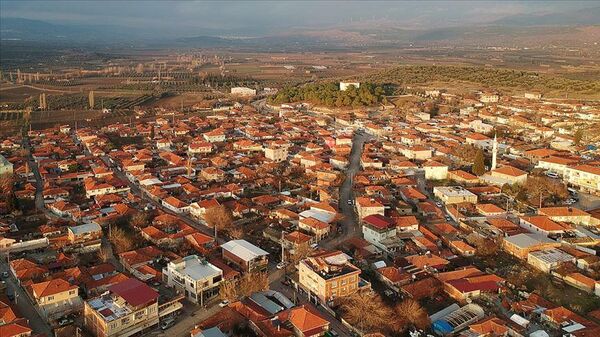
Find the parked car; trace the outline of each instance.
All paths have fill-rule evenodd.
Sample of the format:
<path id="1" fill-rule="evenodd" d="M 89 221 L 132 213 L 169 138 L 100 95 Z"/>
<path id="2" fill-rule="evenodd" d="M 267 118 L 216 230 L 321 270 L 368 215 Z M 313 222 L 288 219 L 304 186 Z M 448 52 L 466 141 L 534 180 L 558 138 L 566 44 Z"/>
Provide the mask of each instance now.
<path id="1" fill-rule="evenodd" d="M 8 278 L 9 276 L 8 271 L 7 273 L 6 271 L 2 273 L 2 278 Z"/>
<path id="2" fill-rule="evenodd" d="M 578 201 L 572 198 L 569 198 L 566 202 L 567 205 L 572 205 L 576 203 Z"/>
<path id="3" fill-rule="evenodd" d="M 550 177 L 548 178 L 556 179 L 560 178 L 558 174 L 554 172 L 548 171 L 547 173 L 546 171 L 546 176 Z"/>
<path id="4" fill-rule="evenodd" d="M 223 308 L 224 307 L 228 306 L 229 305 L 229 301 L 228 300 L 224 300 L 219 303 L 219 307 Z"/>
<path id="5" fill-rule="evenodd" d="M 166 330 L 173 326 L 175 323 L 175 319 L 173 318 L 169 318 L 160 323 L 160 327 L 162 330 Z"/>
<path id="6" fill-rule="evenodd" d="M 282 269 L 286 267 L 287 263 L 283 262 L 279 262 L 276 266 L 277 269 Z"/>

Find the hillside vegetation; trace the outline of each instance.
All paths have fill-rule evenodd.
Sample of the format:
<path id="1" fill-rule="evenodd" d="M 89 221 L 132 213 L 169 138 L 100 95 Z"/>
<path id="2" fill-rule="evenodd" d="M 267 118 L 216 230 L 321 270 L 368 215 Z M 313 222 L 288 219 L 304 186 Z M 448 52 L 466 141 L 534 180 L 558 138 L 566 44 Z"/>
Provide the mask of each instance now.
<path id="1" fill-rule="evenodd" d="M 316 83 L 306 84 L 302 86 L 288 86 L 283 88 L 275 95 L 269 98 L 269 102 L 273 104 L 277 104 L 299 102 L 309 102 L 314 104 L 332 107 L 356 107 L 371 106 L 386 102 L 385 95 L 387 94 L 384 86 L 370 83 L 362 83 L 358 89 L 353 86 L 344 91 L 340 91 L 337 83 L 330 82 L 326 83 Z"/>
<path id="2" fill-rule="evenodd" d="M 512 89 L 535 90 L 547 94 L 551 92 L 560 93 L 575 93 L 583 95 L 593 95 L 597 96 L 600 92 L 600 80 L 579 80 L 524 71 L 463 66 L 424 66 L 401 66 L 360 77 L 359 79 L 375 83 L 393 83 L 401 86 L 439 82 L 455 83 L 460 82 L 468 82 L 480 85 L 482 88 L 497 89 Z"/>

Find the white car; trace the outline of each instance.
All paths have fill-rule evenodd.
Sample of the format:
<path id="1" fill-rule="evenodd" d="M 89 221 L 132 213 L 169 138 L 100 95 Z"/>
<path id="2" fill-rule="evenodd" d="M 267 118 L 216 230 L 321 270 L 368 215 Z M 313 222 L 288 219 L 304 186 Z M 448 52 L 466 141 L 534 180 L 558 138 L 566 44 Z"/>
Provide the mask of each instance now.
<path id="1" fill-rule="evenodd" d="M 281 269 L 286 268 L 284 267 L 288 264 L 284 262 L 281 262 L 277 264 L 276 267 L 277 269 Z"/>
<path id="2" fill-rule="evenodd" d="M 558 179 L 559 177 L 560 176 L 556 173 L 548 171 L 547 173 L 546 171 L 546 176 L 548 176 L 550 178 L 554 179 Z"/>
<path id="3" fill-rule="evenodd" d="M 566 203 L 568 205 L 572 205 L 576 203 L 577 201 L 575 199 L 571 198 L 567 200 Z"/>
<path id="4" fill-rule="evenodd" d="M 229 305 L 229 301 L 228 300 L 224 300 L 219 303 L 219 307 L 223 308 L 224 307 L 228 306 Z"/>

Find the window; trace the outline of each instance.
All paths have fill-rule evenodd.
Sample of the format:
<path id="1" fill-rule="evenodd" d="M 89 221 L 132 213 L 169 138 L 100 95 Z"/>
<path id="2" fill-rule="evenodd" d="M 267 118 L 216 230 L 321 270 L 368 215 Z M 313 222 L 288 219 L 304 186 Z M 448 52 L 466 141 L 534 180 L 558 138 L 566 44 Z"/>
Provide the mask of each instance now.
<path id="1" fill-rule="evenodd" d="M 70 292 L 69 290 L 69 295 L 75 295 L 76 294 L 76 290 L 71 290 Z"/>
<path id="2" fill-rule="evenodd" d="M 49 296 L 45 299 L 47 299 L 47 301 L 52 301 L 54 298 L 54 296 Z"/>
<path id="3" fill-rule="evenodd" d="M 333 282 L 332 281 L 331 286 L 332 289 L 337 287 L 337 282 Z"/>

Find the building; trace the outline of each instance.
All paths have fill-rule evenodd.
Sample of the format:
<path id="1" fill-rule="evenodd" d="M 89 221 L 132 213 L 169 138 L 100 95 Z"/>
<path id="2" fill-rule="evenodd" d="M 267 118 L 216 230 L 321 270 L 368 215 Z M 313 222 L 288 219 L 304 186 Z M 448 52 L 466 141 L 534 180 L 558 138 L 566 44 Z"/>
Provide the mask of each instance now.
<path id="1" fill-rule="evenodd" d="M 361 270 L 349 262 L 349 257 L 345 254 L 339 251 L 324 253 L 307 258 L 301 261 L 298 266 L 299 270 L 299 279 L 300 287 L 306 291 L 310 296 L 314 296 L 323 302 L 327 302 L 336 298 L 350 295 L 356 293 L 361 287 L 361 282 L 366 282 L 361 280 L 359 276 Z"/>
<path id="2" fill-rule="evenodd" d="M 502 243 L 503 248 L 509 253 L 521 259 L 526 259 L 529 253 L 533 251 L 541 250 L 560 247 L 560 243 L 538 234 L 530 233 L 521 233 L 513 236 L 505 237 Z"/>
<path id="3" fill-rule="evenodd" d="M 438 162 L 430 160 L 423 164 L 422 167 L 425 172 L 425 178 L 428 180 L 444 180 L 448 178 L 448 166 Z"/>
<path id="4" fill-rule="evenodd" d="M 485 311 L 477 304 L 470 303 L 460 308 L 457 308 L 452 306 L 441 311 L 431 316 L 430 318 L 432 322 L 432 330 L 438 335 L 443 336 L 452 334 L 459 331 L 480 320 L 485 317 Z"/>
<path id="5" fill-rule="evenodd" d="M 550 219 L 554 221 L 561 222 L 565 222 L 574 224 L 587 226 L 591 224 L 591 215 L 588 213 L 580 209 L 572 207 L 547 207 L 538 209 L 538 214 L 546 216 Z"/>
<path id="6" fill-rule="evenodd" d="M 534 216 L 520 217 L 519 225 L 524 228 L 532 232 L 539 233 L 547 236 L 551 234 L 560 234 L 564 232 L 565 228 L 559 224 L 551 220 L 549 217 L 541 215 Z"/>
<path id="7" fill-rule="evenodd" d="M 221 245 L 222 251 L 222 256 L 224 260 L 234 265 L 243 272 L 252 271 L 262 271 L 266 270 L 268 263 L 268 255 L 269 253 L 245 240 L 232 240 Z"/>
<path id="8" fill-rule="evenodd" d="M 368 216 L 375 214 L 384 215 L 385 209 L 384 205 L 372 198 L 364 197 L 356 197 L 356 207 L 359 219 L 363 219 Z"/>
<path id="9" fill-rule="evenodd" d="M 600 195 L 600 167 L 599 167 L 586 164 L 582 165 L 578 165 L 570 167 L 566 170 L 566 179 L 569 184 L 576 186 L 582 191 Z"/>
<path id="10" fill-rule="evenodd" d="M 146 330 L 151 329 L 159 323 L 159 317 L 158 292 L 142 282 L 134 278 L 130 278 L 117 284 L 110 286 L 108 292 L 98 297 L 89 300 L 84 303 L 84 326 L 97 337 L 128 337 Z"/>
<path id="11" fill-rule="evenodd" d="M 460 186 L 437 186 L 433 188 L 434 196 L 446 204 L 469 203 L 477 203 L 477 195 L 467 190 Z"/>
<path id="12" fill-rule="evenodd" d="M 275 146 L 271 146 L 263 149 L 265 157 L 270 160 L 276 162 L 281 162 L 287 160 L 288 155 L 288 151 L 287 148 L 283 147 Z"/>
<path id="13" fill-rule="evenodd" d="M 12 174 L 13 172 L 13 164 L 7 160 L 4 156 L 0 154 L 0 175 L 7 174 Z"/>
<path id="14" fill-rule="evenodd" d="M 257 95 L 256 94 L 256 90 L 251 88 L 245 87 L 232 87 L 231 89 L 231 93 L 232 95 L 243 96 L 248 96 L 248 97 Z"/>
<path id="15" fill-rule="evenodd" d="M 370 215 L 364 218 L 362 222 L 362 230 L 364 238 L 367 242 L 371 243 L 381 251 L 388 256 L 392 255 L 402 247 L 402 241 L 397 236 L 397 229 L 396 222 L 392 219 L 383 216 L 378 214 Z"/>
<path id="16" fill-rule="evenodd" d="M 48 281 L 32 284 L 27 287 L 28 292 L 34 301 L 37 310 L 42 316 L 48 320 L 54 320 L 71 313 L 80 310 L 82 305 L 82 301 L 78 294 L 78 287 L 60 278 L 56 278 Z"/>
<path id="17" fill-rule="evenodd" d="M 490 184 L 498 186 L 502 186 L 505 184 L 513 185 L 511 184 L 524 184 L 526 181 L 528 176 L 527 172 L 511 166 L 506 165 L 499 168 L 493 170 L 488 174 L 481 177 L 481 179 Z"/>
<path id="18" fill-rule="evenodd" d="M 83 225 L 68 227 L 67 239 L 68 237 L 69 245 L 68 250 L 73 250 L 81 252 L 90 252 L 99 250 L 101 246 L 101 239 L 103 235 L 101 227 L 96 223 L 88 223 Z"/>
<path id="19" fill-rule="evenodd" d="M 207 301 L 215 297 L 219 292 L 219 286 L 223 279 L 223 271 L 205 260 L 195 255 L 190 255 L 168 263 L 167 267 L 163 269 L 163 280 L 168 286 L 173 287 L 184 293 L 186 298 L 193 302 L 202 305 Z"/>
<path id="20" fill-rule="evenodd" d="M 567 262 L 571 262 L 575 263 L 576 259 L 571 255 L 561 250 L 554 248 L 549 249 L 530 252 L 527 256 L 527 262 L 534 267 L 539 270 L 548 273 L 559 266 L 563 263 Z"/>
<path id="21" fill-rule="evenodd" d="M 485 103 L 496 103 L 498 102 L 500 98 L 498 94 L 497 93 L 493 93 L 489 92 L 487 93 L 482 93 L 479 98 L 480 102 Z"/>
<path id="22" fill-rule="evenodd" d="M 350 86 L 354 86 L 357 90 L 360 86 L 360 82 L 341 82 L 339 83 L 340 91 L 344 91 L 348 89 Z"/>

